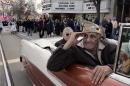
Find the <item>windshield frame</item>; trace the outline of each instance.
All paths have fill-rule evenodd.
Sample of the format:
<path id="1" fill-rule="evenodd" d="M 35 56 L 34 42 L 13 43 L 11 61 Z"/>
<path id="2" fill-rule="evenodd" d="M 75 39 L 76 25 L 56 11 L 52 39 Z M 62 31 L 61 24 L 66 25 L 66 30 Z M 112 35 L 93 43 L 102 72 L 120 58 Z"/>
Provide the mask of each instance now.
<path id="1" fill-rule="evenodd" d="M 125 74 L 120 72 L 117 70 L 119 65 L 118 63 L 119 61 L 119 57 L 121 50 L 122 44 L 121 40 L 122 42 L 121 38 L 122 39 L 123 28 L 129 29 L 128 28 L 130 29 L 130 23 L 121 23 L 119 24 L 120 26 L 119 37 L 118 42 L 119 46 L 117 46 L 117 48 L 115 58 L 114 71 L 116 74 L 126 77 L 130 79 L 130 74 L 128 75 Z M 129 43 L 129 42 L 128 41 L 128 43 Z"/>

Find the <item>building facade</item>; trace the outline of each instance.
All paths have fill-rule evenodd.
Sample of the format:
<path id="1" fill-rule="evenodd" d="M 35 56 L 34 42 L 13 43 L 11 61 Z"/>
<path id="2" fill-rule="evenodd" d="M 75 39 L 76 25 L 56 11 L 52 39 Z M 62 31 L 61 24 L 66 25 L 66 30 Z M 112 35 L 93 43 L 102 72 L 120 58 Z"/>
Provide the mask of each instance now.
<path id="1" fill-rule="evenodd" d="M 73 18 L 77 17 L 81 19 L 82 18 L 87 19 L 92 21 L 92 20 L 96 18 L 96 8 L 93 3 L 94 2 L 90 2 L 90 0 L 43 0 L 42 3 L 42 12 L 44 13 L 48 13 L 54 17 L 55 18 L 61 18 L 65 16 Z M 100 7 L 101 19 L 105 16 L 108 16 L 113 17 L 113 11 L 115 3 L 115 0 L 102 0 L 101 3 Z"/>

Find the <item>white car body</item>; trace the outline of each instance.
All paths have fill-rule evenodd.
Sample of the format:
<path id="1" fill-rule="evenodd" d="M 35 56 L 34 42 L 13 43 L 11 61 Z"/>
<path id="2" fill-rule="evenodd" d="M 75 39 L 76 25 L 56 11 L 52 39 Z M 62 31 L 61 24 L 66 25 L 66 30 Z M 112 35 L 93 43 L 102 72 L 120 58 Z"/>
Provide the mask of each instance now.
<path id="1" fill-rule="evenodd" d="M 52 72 L 48 70 L 47 69 L 47 64 L 49 57 L 50 59 L 51 53 L 48 49 L 44 49 L 45 47 L 49 47 L 53 50 L 57 49 L 56 48 L 54 45 L 56 41 L 60 40 L 62 38 L 58 37 L 60 38 L 56 38 L 42 39 L 30 41 L 24 40 L 21 41 L 21 53 L 22 61 L 28 74 L 31 78 L 31 79 L 36 86 L 68 86 L 68 85 L 71 86 L 93 86 L 90 79 L 87 78 L 91 75 L 90 69 L 88 68 L 83 67 L 79 66 L 74 66 L 74 68 L 70 68 L 70 70 L 68 71 L 63 71 L 56 73 Z M 106 79 L 102 84 L 101 86 L 110 86 L 108 85 L 115 86 L 128 86 L 128 84 L 130 85 L 130 83 L 129 83 L 125 84 L 123 82 L 119 81 L 112 79 L 117 75 L 112 75 Z M 40 76 L 39 74 L 40 72 Z"/>

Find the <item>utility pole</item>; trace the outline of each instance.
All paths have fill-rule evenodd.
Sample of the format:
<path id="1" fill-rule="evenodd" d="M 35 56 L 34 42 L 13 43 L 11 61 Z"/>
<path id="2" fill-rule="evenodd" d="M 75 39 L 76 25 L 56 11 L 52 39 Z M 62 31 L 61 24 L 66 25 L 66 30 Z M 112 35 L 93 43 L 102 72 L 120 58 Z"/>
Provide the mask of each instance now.
<path id="1" fill-rule="evenodd" d="M 125 0 L 123 0 L 123 5 L 121 18 L 121 22 L 123 22 L 124 14 L 124 10 L 125 4 Z"/>

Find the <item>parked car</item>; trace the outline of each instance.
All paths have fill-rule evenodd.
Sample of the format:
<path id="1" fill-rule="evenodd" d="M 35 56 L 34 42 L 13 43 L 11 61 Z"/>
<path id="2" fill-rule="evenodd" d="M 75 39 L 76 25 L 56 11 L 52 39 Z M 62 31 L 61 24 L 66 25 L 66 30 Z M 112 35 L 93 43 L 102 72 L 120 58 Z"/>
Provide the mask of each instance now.
<path id="1" fill-rule="evenodd" d="M 4 26 L 8 26 L 8 21 L 2 21 L 3 25 Z"/>
<path id="2" fill-rule="evenodd" d="M 9 33 L 11 31 L 10 27 L 9 22 L 4 20 L 5 21 L 1 21 L 2 30 L 0 31 L 3 33 Z"/>
<path id="3" fill-rule="evenodd" d="M 50 57 L 52 53 L 56 48 L 54 45 L 55 42 L 61 39 L 62 38 L 51 38 L 47 39 L 40 39 L 31 41 L 23 40 L 21 42 L 21 55 L 20 59 L 24 66 L 26 71 L 30 78 L 33 83 L 37 86 L 96 86 L 91 83 L 91 77 L 93 69 L 93 68 L 88 67 L 79 65 L 78 64 L 72 65 L 65 70 L 63 70 L 59 72 L 52 72 L 48 70 L 47 69 L 47 64 L 48 60 Z M 114 69 L 114 73 L 107 77 L 100 86 L 130 86 L 130 73 L 126 74 L 124 72 L 120 72 L 119 69 L 119 65 L 121 65 L 119 57 L 120 55 L 120 51 L 122 47 L 124 47 L 122 43 L 125 43 L 121 41 L 122 33 L 122 28 L 126 28 L 123 25 L 125 24 L 122 24 L 121 29 L 120 37 L 119 41 L 119 45 L 117 49 L 116 59 Z M 130 27 L 126 27 L 129 29 L 130 29 Z M 130 46 L 126 47 L 129 48 L 130 48 Z M 129 40 L 128 44 L 129 46 L 129 42 L 130 42 Z M 129 35 L 130 33 L 130 32 L 128 33 Z"/>

